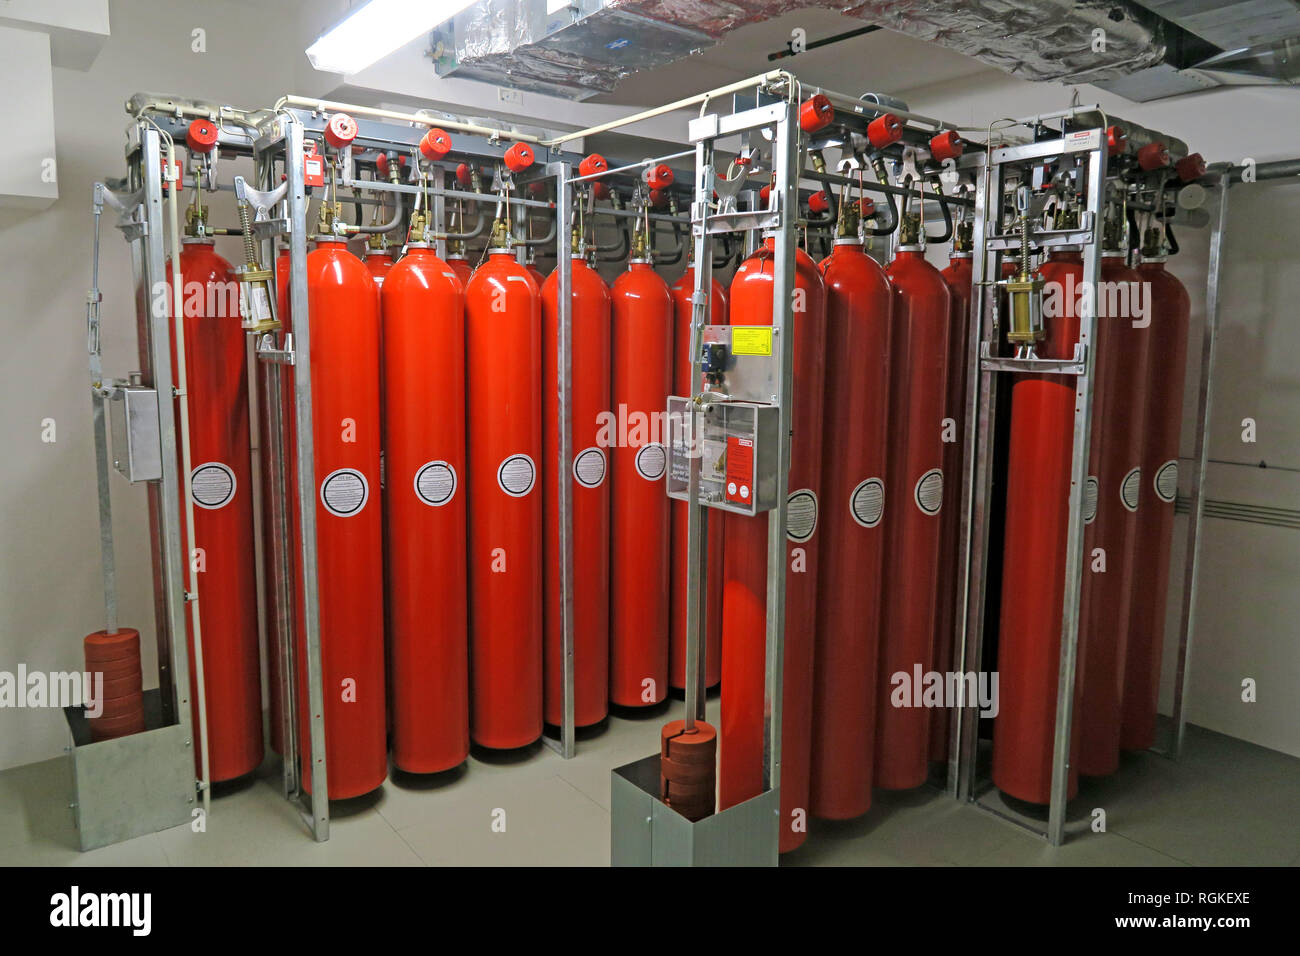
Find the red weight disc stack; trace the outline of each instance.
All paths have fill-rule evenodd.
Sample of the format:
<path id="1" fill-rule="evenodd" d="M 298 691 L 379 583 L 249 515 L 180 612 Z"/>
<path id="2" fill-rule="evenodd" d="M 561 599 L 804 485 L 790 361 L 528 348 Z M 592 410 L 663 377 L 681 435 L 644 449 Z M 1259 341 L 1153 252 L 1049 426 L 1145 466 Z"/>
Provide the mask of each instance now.
<path id="1" fill-rule="evenodd" d="M 98 705 L 99 715 L 89 717 L 91 740 L 96 742 L 145 731 L 139 637 L 136 629 L 122 628 L 113 633 L 98 631 L 84 638 L 85 669 L 94 683 L 93 695 Z"/>

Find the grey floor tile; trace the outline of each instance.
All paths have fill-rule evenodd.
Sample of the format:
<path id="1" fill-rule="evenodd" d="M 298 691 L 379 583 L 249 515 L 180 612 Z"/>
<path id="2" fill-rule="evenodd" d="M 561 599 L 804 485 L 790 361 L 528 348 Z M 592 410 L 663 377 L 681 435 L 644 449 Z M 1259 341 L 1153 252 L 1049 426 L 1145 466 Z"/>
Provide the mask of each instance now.
<path id="1" fill-rule="evenodd" d="M 431 865 L 503 866 L 607 866 L 609 861 L 609 812 L 564 781 L 553 776 L 537 781 L 501 781 L 473 796 L 456 795 L 430 809 L 422 823 L 399 830 L 400 835 L 425 862 Z M 504 833 L 493 829 L 494 821 L 502 819 L 500 811 L 504 811 Z"/>
<path id="2" fill-rule="evenodd" d="M 160 834 L 148 834 L 109 846 L 83 852 L 79 849 L 74 828 L 70 823 L 66 838 L 53 840 L 44 836 L 28 841 L 0 848 L 0 866 L 87 866 L 104 867 L 127 866 L 165 866 L 169 863 L 163 850 Z"/>
<path id="3" fill-rule="evenodd" d="M 76 845 L 72 811 L 69 806 L 72 800 L 72 782 L 71 769 L 67 758 L 58 758 L 9 769 L 0 774 L 0 863 L 5 859 L 4 847 L 25 842 L 60 842 L 72 834 L 70 845 Z"/>
<path id="4" fill-rule="evenodd" d="M 1075 835 L 1060 847 L 1050 847 L 1044 839 L 1013 830 L 1010 840 L 978 862 L 982 866 L 1090 866 L 1123 867 L 1185 866 L 1184 862 L 1132 841 L 1116 833 L 1094 833 L 1090 831 Z"/>

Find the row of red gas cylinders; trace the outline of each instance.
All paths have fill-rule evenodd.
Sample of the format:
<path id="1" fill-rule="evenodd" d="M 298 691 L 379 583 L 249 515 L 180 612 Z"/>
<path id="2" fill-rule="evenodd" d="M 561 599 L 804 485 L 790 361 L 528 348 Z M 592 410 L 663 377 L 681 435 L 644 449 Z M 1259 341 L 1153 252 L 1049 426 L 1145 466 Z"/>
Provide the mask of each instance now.
<path id="1" fill-rule="evenodd" d="M 1117 770 L 1120 750 L 1141 750 L 1153 745 L 1170 558 L 1189 315 L 1189 294 L 1157 256 L 1129 269 L 1121 252 L 1106 252 L 1101 263 L 1103 289 L 1143 290 L 1137 301 L 1098 293 L 1094 341 L 1094 395 L 1087 483 L 1083 491 L 1085 517 L 1074 720 L 1070 744 L 1068 795 L 1076 793 L 1079 775 L 1102 776 Z M 995 722 L 993 780 L 1004 793 L 1032 803 L 1049 803 L 1058 681 L 1075 395 L 1074 379 L 1050 375 L 1016 375 L 1012 388 L 1001 619 L 999 629 L 1000 712 Z M 1083 259 L 1077 251 L 1059 251 L 1050 253 L 1038 271 L 1061 306 L 1045 315 L 1046 337 L 1036 351 L 1045 358 L 1070 358 L 1080 337 L 1077 295 L 1084 285 Z M 1111 311 L 1110 304 L 1146 301 L 1146 315 L 1134 309 Z"/>
<path id="2" fill-rule="evenodd" d="M 385 254 L 370 254 L 364 266 L 337 241 L 321 240 L 308 259 L 316 445 L 318 558 L 331 794 L 344 797 L 371 790 L 383 780 L 383 650 L 387 631 L 394 764 L 405 771 L 432 772 L 460 764 L 471 741 L 493 748 L 523 747 L 562 717 L 559 567 L 555 508 L 556 403 L 555 330 L 558 276 L 541 283 L 509 254 L 495 250 L 463 287 L 454 258 L 445 263 L 417 245 L 395 266 Z M 646 262 L 633 262 L 611 291 L 581 257 L 573 257 L 573 485 L 575 722 L 581 727 L 604 719 L 609 701 L 632 707 L 658 703 L 681 677 L 669 665 L 685 656 L 672 642 L 684 630 L 665 600 L 671 564 L 669 504 L 663 492 L 664 448 L 653 430 L 637 429 L 637 416 L 656 424 L 670 390 L 676 337 L 680 370 L 688 341 L 674 332 L 689 321 L 690 271 L 671 290 Z M 343 445 L 376 426 L 379 365 L 368 358 L 383 331 L 383 559 L 358 538 L 334 537 L 345 530 L 378 529 L 378 450 L 340 446 L 329 424 L 344 421 Z M 331 501 L 335 473 L 365 493 L 342 514 Z M 634 424 L 612 451 L 606 421 Z M 371 572 L 388 578 L 386 607 L 370 580 Z M 338 586 L 363 572 L 367 591 Z M 288 301 L 281 286 L 281 312 L 288 328 Z M 353 683 L 330 661 L 345 660 Z M 719 670 L 715 645 L 708 671 Z M 725 309 L 718 288 L 714 308 Z"/>

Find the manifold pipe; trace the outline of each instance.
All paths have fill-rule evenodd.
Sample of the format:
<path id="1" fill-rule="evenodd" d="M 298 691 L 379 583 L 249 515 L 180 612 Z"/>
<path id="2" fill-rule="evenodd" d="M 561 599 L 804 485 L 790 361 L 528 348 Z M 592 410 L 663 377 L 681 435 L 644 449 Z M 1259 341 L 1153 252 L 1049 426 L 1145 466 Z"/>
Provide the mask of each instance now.
<path id="1" fill-rule="evenodd" d="M 555 217 L 551 217 L 549 231 L 545 236 L 538 238 L 527 238 L 516 240 L 516 243 L 529 247 L 547 245 L 553 242 L 557 233 L 557 221 Z"/>
<path id="2" fill-rule="evenodd" d="M 592 136 L 617 128 L 654 118 L 661 115 L 706 102 L 711 98 L 762 85 L 780 79 L 794 82 L 794 76 L 783 70 L 777 70 L 747 78 L 722 87 L 676 101 L 656 108 L 540 142 L 542 146 L 553 147 L 574 140 Z"/>
<path id="3" fill-rule="evenodd" d="M 1300 158 L 1255 164 L 1254 176 L 1256 181 L 1270 179 L 1294 177 L 1300 177 Z M 1230 184 L 1236 184 L 1244 182 L 1243 176 L 1245 167 L 1235 166 L 1229 171 L 1228 180 Z M 1217 176 L 1209 176 L 1201 180 L 1209 184 L 1217 184 Z"/>
<path id="4" fill-rule="evenodd" d="M 187 540 L 193 548 L 196 540 L 192 480 L 192 464 L 190 440 L 182 276 L 179 260 L 182 248 L 179 223 L 179 190 L 174 182 L 168 201 L 168 227 L 172 248 L 173 321 L 175 341 L 176 398 L 179 408 L 182 480 L 181 484 L 185 503 L 184 512 Z M 210 810 L 209 742 L 207 729 L 206 698 L 198 580 L 193 561 L 188 553 L 183 556 L 188 572 L 189 605 L 194 654 L 191 663 L 194 672 L 200 748 L 200 776 L 205 815 Z M 176 168 L 174 142 L 167 138 L 167 173 Z M 172 640 L 185 640 L 185 635 L 172 635 Z M 177 675 L 176 680 L 185 680 L 187 675 Z"/>
<path id="5" fill-rule="evenodd" d="M 878 115 L 893 114 L 901 119 L 929 126 L 937 130 L 957 128 L 949 124 L 934 118 L 868 101 L 864 101 L 846 94 L 819 87 L 805 87 L 805 92 L 812 94 L 819 93 L 831 100 L 833 104 L 838 103 L 855 111 L 869 111 Z"/>
<path id="6" fill-rule="evenodd" d="M 344 225 L 343 232 L 348 235 L 363 235 L 382 234 L 396 231 L 401 225 L 405 210 L 401 193 L 394 194 L 395 207 L 392 219 L 386 223 L 375 225 Z"/>
<path id="7" fill-rule="evenodd" d="M 452 240 L 464 240 L 477 238 L 482 233 L 486 223 L 486 215 L 480 204 L 475 225 L 470 231 L 458 233 L 448 232 L 443 234 L 441 238 Z"/>
<path id="8" fill-rule="evenodd" d="M 357 105 L 290 94 L 282 97 L 273 108 L 278 112 L 282 107 L 289 106 L 321 112 L 340 111 L 354 115 L 393 120 L 469 133 L 491 138 L 511 140 L 542 144 L 541 138 L 536 135 L 500 129 L 444 118 Z"/>
<path id="9" fill-rule="evenodd" d="M 583 175 L 566 180 L 566 184 L 574 184 L 594 180 L 643 168 L 671 160 L 694 156 L 696 151 L 692 149 L 666 155 L 661 157 L 646 159 L 639 162 L 609 169 L 599 172 Z"/>
<path id="10" fill-rule="evenodd" d="M 682 232 L 680 225 L 673 223 L 672 230 L 677 243 L 672 250 L 666 250 L 660 255 L 651 254 L 655 265 L 674 265 L 681 261 L 684 247 Z"/>

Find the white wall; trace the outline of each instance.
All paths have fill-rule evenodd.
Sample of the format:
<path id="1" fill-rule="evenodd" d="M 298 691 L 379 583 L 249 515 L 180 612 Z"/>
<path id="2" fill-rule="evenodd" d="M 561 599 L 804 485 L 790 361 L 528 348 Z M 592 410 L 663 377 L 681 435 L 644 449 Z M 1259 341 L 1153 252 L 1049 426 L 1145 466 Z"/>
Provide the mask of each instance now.
<path id="1" fill-rule="evenodd" d="M 1225 462 L 1268 463 L 1269 469 L 1222 463 L 1209 466 L 1207 497 L 1264 506 L 1300 509 L 1300 324 L 1295 321 L 1296 302 L 1300 302 L 1300 179 L 1238 185 L 1231 190 L 1220 307 L 1220 337 L 1214 383 L 1210 457 Z M 1209 517 L 1204 523 L 1197 626 L 1193 642 L 1188 714 L 1192 723 L 1300 756 L 1300 709 L 1295 696 L 1300 683 L 1300 532 Z M 1272 88 L 1238 88 L 1137 105 L 1088 86 L 1078 88 L 1081 103 L 1100 103 L 1107 111 L 1183 139 L 1210 162 L 1290 159 L 1299 156 L 1300 90 Z M 984 126 L 1000 116 L 1023 117 L 1067 106 L 1073 90 L 1053 84 L 1034 84 L 992 71 L 950 85 L 913 89 L 904 96 L 913 110 L 964 124 Z M 1188 494 L 1205 301 L 1208 230 L 1176 229 L 1182 251 L 1168 266 L 1187 286 L 1193 302 L 1182 448 L 1181 493 Z M 1177 518 L 1160 710 L 1171 712 L 1187 518 Z M 1249 416 L 1257 422 L 1257 443 L 1243 444 L 1241 421 Z M 1255 679 L 1259 697 L 1254 704 L 1241 701 L 1242 680 Z"/>

